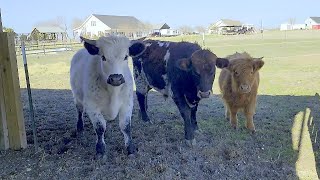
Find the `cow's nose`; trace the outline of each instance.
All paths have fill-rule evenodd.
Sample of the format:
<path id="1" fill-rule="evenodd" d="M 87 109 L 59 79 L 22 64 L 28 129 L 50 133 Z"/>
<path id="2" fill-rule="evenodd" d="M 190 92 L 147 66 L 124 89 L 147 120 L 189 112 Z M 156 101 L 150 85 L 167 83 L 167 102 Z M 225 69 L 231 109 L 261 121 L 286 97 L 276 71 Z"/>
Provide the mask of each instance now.
<path id="1" fill-rule="evenodd" d="M 200 91 L 199 90 L 198 95 L 200 98 L 208 98 L 210 96 L 211 92 L 212 91 L 208 91 L 204 92 Z"/>
<path id="2" fill-rule="evenodd" d="M 124 83 L 125 83 L 125 82 L 124 78 L 122 74 L 111 74 L 108 79 L 107 82 L 109 84 L 113 86 L 119 86 Z"/>
<path id="3" fill-rule="evenodd" d="M 248 92 L 250 90 L 249 85 L 243 84 L 240 86 L 240 90 L 243 92 Z"/>

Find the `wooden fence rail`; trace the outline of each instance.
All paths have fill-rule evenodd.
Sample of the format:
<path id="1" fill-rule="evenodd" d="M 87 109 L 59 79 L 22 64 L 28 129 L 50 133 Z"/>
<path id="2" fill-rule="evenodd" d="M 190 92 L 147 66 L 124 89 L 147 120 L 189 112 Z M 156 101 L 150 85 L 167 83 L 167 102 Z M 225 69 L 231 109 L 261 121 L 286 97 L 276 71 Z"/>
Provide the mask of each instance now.
<path id="1" fill-rule="evenodd" d="M 26 54 L 43 54 L 55 52 L 70 51 L 72 51 L 80 48 L 83 47 L 83 44 L 79 42 L 69 42 L 65 43 L 47 43 L 31 44 L 27 44 L 27 42 L 25 46 L 26 50 Z M 18 55 L 22 55 L 21 46 L 22 45 L 17 45 L 19 46 L 15 46 L 17 56 Z"/>

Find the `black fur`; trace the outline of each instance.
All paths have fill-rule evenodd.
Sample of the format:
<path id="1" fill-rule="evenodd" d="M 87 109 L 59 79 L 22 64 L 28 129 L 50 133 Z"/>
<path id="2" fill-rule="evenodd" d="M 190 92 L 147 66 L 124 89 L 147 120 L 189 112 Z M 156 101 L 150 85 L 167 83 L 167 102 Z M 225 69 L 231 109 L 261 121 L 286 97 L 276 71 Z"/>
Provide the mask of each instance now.
<path id="1" fill-rule="evenodd" d="M 89 54 L 94 55 L 98 55 L 99 53 L 99 48 L 86 42 L 84 42 L 84 46 L 87 50 L 89 53 Z"/>

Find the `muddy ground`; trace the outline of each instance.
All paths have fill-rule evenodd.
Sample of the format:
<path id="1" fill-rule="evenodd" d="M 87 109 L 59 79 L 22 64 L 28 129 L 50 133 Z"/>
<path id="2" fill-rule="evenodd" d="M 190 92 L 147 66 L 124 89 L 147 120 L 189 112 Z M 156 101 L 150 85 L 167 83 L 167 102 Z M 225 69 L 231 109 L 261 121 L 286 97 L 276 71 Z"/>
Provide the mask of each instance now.
<path id="1" fill-rule="evenodd" d="M 84 135 L 80 137 L 75 134 L 76 120 L 76 112 L 73 102 L 71 90 L 34 90 L 33 94 L 38 133 L 38 138 L 41 150 L 35 154 L 33 147 L 33 141 L 31 123 L 29 119 L 29 114 L 26 91 L 22 90 L 23 107 L 26 122 L 27 138 L 29 145 L 28 149 L 17 151 L 0 151 L 0 179 L 297 179 L 295 164 L 297 153 L 292 148 L 291 131 L 294 115 L 308 107 L 313 110 L 317 108 L 312 97 L 276 96 L 259 96 L 255 122 L 257 133 L 252 135 L 244 129 L 243 115 L 239 115 L 240 123 L 240 129 L 236 131 L 231 128 L 228 122 L 224 121 L 224 110 L 220 98 L 216 95 L 200 103 L 198 114 L 198 120 L 201 131 L 196 134 L 197 146 L 189 149 L 184 143 L 183 122 L 172 100 L 165 100 L 159 93 L 153 92 L 149 94 L 149 114 L 154 124 L 144 123 L 139 117 L 137 100 L 135 100 L 132 122 L 133 139 L 139 150 L 135 157 L 127 158 L 125 149 L 123 137 L 119 129 L 117 120 L 107 122 L 107 132 L 105 138 L 107 146 L 107 161 L 95 161 L 95 134 L 90 121 L 86 117 Z"/>

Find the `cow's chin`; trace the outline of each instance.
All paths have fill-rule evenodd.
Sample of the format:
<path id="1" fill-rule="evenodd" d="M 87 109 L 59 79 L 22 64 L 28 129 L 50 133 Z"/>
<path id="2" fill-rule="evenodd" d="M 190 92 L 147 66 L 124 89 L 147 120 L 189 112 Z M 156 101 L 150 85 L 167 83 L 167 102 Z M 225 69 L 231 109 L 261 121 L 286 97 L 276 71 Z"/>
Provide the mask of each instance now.
<path id="1" fill-rule="evenodd" d="M 239 89 L 239 93 L 242 94 L 247 94 L 251 92 L 251 88 L 247 90 L 240 90 L 240 87 Z"/>
<path id="2" fill-rule="evenodd" d="M 205 98 L 209 98 L 211 93 L 210 91 L 202 92 L 203 91 L 198 91 L 198 92 L 197 96 L 201 99 Z"/>

